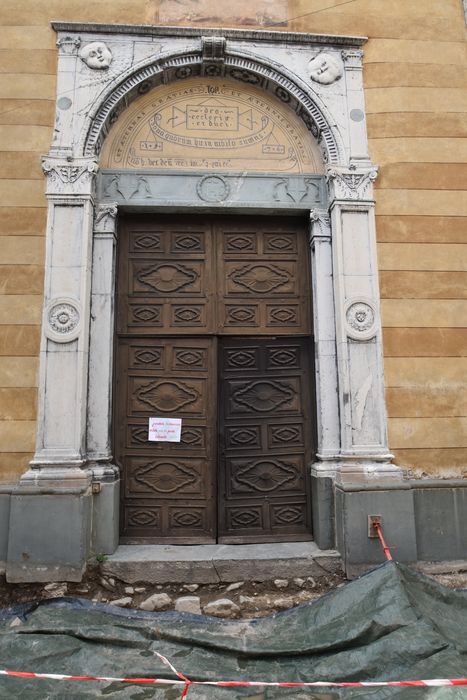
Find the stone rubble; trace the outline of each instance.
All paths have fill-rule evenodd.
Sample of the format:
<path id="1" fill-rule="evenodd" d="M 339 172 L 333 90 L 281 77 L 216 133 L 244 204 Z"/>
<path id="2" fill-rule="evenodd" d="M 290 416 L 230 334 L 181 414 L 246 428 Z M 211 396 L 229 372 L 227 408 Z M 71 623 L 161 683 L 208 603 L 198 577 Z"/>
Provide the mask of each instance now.
<path id="1" fill-rule="evenodd" d="M 226 589 L 226 592 L 230 592 L 235 591 L 239 589 L 244 586 L 244 581 L 239 581 L 241 582 L 235 582 L 228 585 Z"/>
<path id="2" fill-rule="evenodd" d="M 156 593 L 146 599 L 139 604 L 139 608 L 143 610 L 150 611 L 161 611 L 166 610 L 170 608 L 172 604 L 172 599 L 165 593 Z"/>
<path id="3" fill-rule="evenodd" d="M 285 579 L 275 579 L 274 582 L 274 586 L 279 589 L 284 589 L 288 587 L 289 585 L 289 581 Z"/>
<path id="4" fill-rule="evenodd" d="M 185 612 L 193 614 L 201 614 L 200 598 L 196 596 L 183 596 L 176 599 L 175 604 L 175 610 L 178 612 Z"/>
<path id="5" fill-rule="evenodd" d="M 124 597 L 119 599 L 109 601 L 111 605 L 112 605 L 125 608 L 130 607 L 132 606 L 133 600 L 129 595 L 128 597 Z"/>
<path id="6" fill-rule="evenodd" d="M 152 584 L 144 580 L 131 584 L 103 573 L 102 569 L 96 567 L 94 575 L 79 583 L 52 582 L 39 584 L 36 589 L 30 589 L 29 597 L 21 600 L 46 599 L 73 596 L 90 599 L 94 602 L 124 608 L 133 608 L 149 612 L 175 611 L 228 619 L 248 618 L 252 619 L 262 617 L 306 603 L 318 597 L 323 593 L 343 584 L 344 578 L 341 572 L 333 572 L 313 577 L 278 578 L 267 581 L 251 581 L 245 579 L 231 582 L 205 583 L 180 583 Z"/>
<path id="7" fill-rule="evenodd" d="M 111 592 L 113 592 L 115 588 L 115 580 L 111 578 L 101 577 L 99 580 L 100 585 L 107 590 Z"/>
<path id="8" fill-rule="evenodd" d="M 49 599 L 62 597 L 67 594 L 68 587 L 67 583 L 62 583 L 51 583 L 44 586 L 44 597 Z"/>
<path id="9" fill-rule="evenodd" d="M 226 598 L 225 598 L 212 601 L 205 605 L 203 609 L 204 614 L 217 617 L 222 617 L 233 618 L 238 616 L 240 612 L 240 607 L 231 600 Z"/>

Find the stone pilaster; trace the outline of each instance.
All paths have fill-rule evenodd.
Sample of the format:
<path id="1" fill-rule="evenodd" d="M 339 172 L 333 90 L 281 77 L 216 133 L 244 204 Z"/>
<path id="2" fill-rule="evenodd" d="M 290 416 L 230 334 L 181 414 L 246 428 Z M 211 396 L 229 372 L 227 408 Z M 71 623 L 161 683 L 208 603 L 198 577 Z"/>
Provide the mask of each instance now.
<path id="1" fill-rule="evenodd" d="M 339 406 L 335 389 L 337 384 L 336 344 L 334 317 L 334 302 L 330 216 L 325 209 L 313 209 L 310 213 L 310 231 L 309 236 L 311 252 L 311 266 L 315 355 L 316 394 L 317 410 L 317 460 L 312 469 L 324 476 L 334 476 L 339 455 L 340 445 L 339 422 Z"/>
<path id="2" fill-rule="evenodd" d="M 87 402 L 91 281 L 92 219 L 94 181 L 97 167 L 95 159 L 52 157 L 44 159 L 43 166 L 47 179 L 47 195 L 49 202 L 47 228 L 45 296 L 41 343 L 36 452 L 28 470 L 22 477 L 11 501 L 8 555 L 6 573 L 8 581 L 80 580 L 89 550 L 91 531 L 91 476 L 84 467 L 86 459 L 86 414 Z"/>
<path id="3" fill-rule="evenodd" d="M 327 173 L 330 192 L 333 259 L 333 269 L 340 425 L 340 480 L 388 475 L 401 476 L 400 470 L 390 463 L 392 456 L 388 449 L 385 405 L 378 279 L 372 184 L 377 174 L 377 168 L 363 168 L 352 165 L 348 168 L 329 167 Z"/>
<path id="4" fill-rule="evenodd" d="M 87 455 L 94 479 L 110 479 L 119 472 L 112 464 L 110 427 L 111 421 L 114 312 L 114 299 L 117 203 L 111 202 L 97 205 L 95 209 L 93 240 L 91 313 L 90 330 L 90 352 L 87 430 Z"/>

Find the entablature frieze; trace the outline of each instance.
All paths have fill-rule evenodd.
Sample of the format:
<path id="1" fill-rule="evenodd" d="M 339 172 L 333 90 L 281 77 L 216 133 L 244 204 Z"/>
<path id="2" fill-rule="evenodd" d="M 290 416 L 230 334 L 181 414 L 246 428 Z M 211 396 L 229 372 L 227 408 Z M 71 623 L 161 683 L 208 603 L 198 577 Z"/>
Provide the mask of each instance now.
<path id="1" fill-rule="evenodd" d="M 115 202 L 119 205 L 155 207 L 181 207 L 186 206 L 204 208 L 222 207 L 229 208 L 266 208 L 270 211 L 286 209 L 307 210 L 317 207 L 324 208 L 327 200 L 327 190 L 324 176 L 312 174 L 297 174 L 291 175 L 279 174 L 200 172 L 178 172 L 165 170 L 155 171 L 127 171 L 101 170 L 97 180 L 97 198 L 103 203 L 110 201 Z"/>

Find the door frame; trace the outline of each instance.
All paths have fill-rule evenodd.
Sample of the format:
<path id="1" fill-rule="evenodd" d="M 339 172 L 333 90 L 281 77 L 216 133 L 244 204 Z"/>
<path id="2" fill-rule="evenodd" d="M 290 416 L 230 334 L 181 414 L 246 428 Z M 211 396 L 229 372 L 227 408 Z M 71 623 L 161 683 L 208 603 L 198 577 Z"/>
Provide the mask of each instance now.
<path id="1" fill-rule="evenodd" d="M 248 543 L 248 537 L 254 537 L 253 543 L 268 542 L 307 541 L 312 539 L 311 495 L 309 465 L 314 461 L 316 450 L 316 413 L 313 363 L 312 298 L 303 294 L 310 286 L 309 262 L 301 259 L 308 248 L 306 222 L 301 216 L 284 216 L 284 226 L 266 212 L 261 216 L 236 216 L 233 221 L 230 215 L 201 213 L 197 222 L 195 216 L 165 215 L 162 221 L 157 216 L 132 212 L 121 218 L 116 258 L 115 316 L 112 424 L 112 450 L 121 474 L 122 483 L 120 516 L 121 524 L 121 542 L 125 544 L 163 543 L 176 544 Z M 270 533 L 242 535 L 241 531 L 221 534 L 221 503 L 234 508 L 236 499 L 230 501 L 222 491 L 222 469 L 220 429 L 224 422 L 222 414 L 225 390 L 222 360 L 224 346 L 237 347 L 241 336 L 244 347 L 250 344 L 299 345 L 299 361 L 292 368 L 277 366 L 271 370 L 300 378 L 300 411 L 295 413 L 304 427 L 301 440 L 292 452 L 296 454 L 303 453 L 306 473 L 300 476 L 290 494 L 293 503 L 302 503 L 305 495 L 307 504 L 304 524 L 295 533 L 283 523 L 275 541 Z M 297 236 L 297 241 L 285 257 L 295 270 L 291 277 L 297 281 L 299 270 L 303 275 L 300 282 L 294 282 L 295 296 L 269 296 L 265 301 L 270 304 L 308 305 L 298 316 L 299 326 L 270 326 L 263 308 L 263 317 L 256 328 L 249 328 L 248 324 L 232 329 L 225 319 L 218 303 L 206 304 L 207 327 L 190 326 L 186 328 L 159 325 L 134 327 L 128 307 L 134 304 L 168 303 L 168 299 L 139 300 L 131 297 L 129 283 L 133 278 L 126 264 L 128 255 L 133 264 L 153 265 L 159 262 L 188 265 L 207 259 L 202 277 L 213 301 L 221 297 L 225 305 L 247 303 L 247 292 L 241 293 L 241 301 L 235 301 L 223 287 L 227 275 L 223 265 L 244 265 L 253 261 L 275 264 L 286 263 L 283 253 L 268 248 L 268 236 L 276 235 Z M 141 415 L 128 412 L 132 394 L 128 394 L 130 376 L 136 376 L 139 383 L 145 375 L 130 360 L 136 350 L 129 352 L 125 348 L 151 348 L 154 344 L 159 352 L 164 341 L 168 341 L 163 356 L 166 363 L 171 346 L 208 344 L 210 359 L 201 376 L 199 369 L 189 378 L 189 368 L 179 369 L 183 376 L 172 381 L 204 380 L 215 409 L 206 408 L 206 435 L 215 435 L 215 446 L 210 446 L 202 457 L 197 450 L 190 454 L 181 446 L 165 451 L 160 444 L 150 453 L 139 452 L 149 447 L 136 444 L 129 437 L 135 423 L 141 423 Z M 190 496 L 180 496 L 186 507 L 211 510 L 213 534 L 198 534 L 199 530 L 183 534 L 151 536 L 140 524 L 129 524 L 134 533 L 129 535 L 126 524 L 126 510 L 139 510 L 145 515 L 158 511 L 158 528 L 164 531 L 179 501 L 175 499 L 168 508 L 149 486 L 147 498 L 138 493 L 126 497 L 127 484 L 132 481 L 130 464 L 162 460 L 173 461 L 198 458 L 205 459 L 210 468 L 204 487 L 210 490 L 206 500 L 194 498 L 188 507 Z M 263 242 L 259 244 L 259 258 L 252 258 L 247 254 L 225 248 L 225 235 L 241 236 L 245 230 L 257 231 Z M 172 251 L 173 240 L 170 233 L 177 230 L 205 236 L 203 251 Z M 147 258 L 131 244 L 131 236 L 144 235 L 164 236 L 161 256 L 151 252 Z M 285 461 L 285 446 L 271 447 L 275 459 Z M 159 367 L 155 367 L 157 377 L 150 372 L 146 381 L 158 381 L 165 375 Z M 272 519 L 279 502 L 259 516 Z M 269 452 L 258 453 L 251 454 L 251 460 L 267 459 Z M 170 363 L 163 366 L 170 376 L 179 374 Z M 258 415 L 242 415 L 242 421 L 261 420 Z M 263 500 L 259 492 L 246 494 L 247 499 Z M 211 271 L 211 264 L 218 267 L 209 280 L 204 276 L 207 270 Z M 261 306 L 264 300 L 257 293 L 250 300 Z M 208 300 L 202 294 L 198 301 L 194 297 L 185 303 L 201 303 Z M 199 417 L 187 415 L 183 422 L 198 421 Z M 246 456 L 241 453 L 231 457 L 237 461 Z M 269 438 L 263 433 L 262 444 L 269 443 Z M 266 369 L 260 379 L 268 380 Z M 238 372 L 234 380 L 245 379 Z M 171 302 L 184 303 L 177 297 Z M 284 425 L 293 421 L 293 414 Z M 135 534 L 140 526 L 142 534 Z M 129 471 L 124 473 L 125 462 Z M 258 307 L 258 318 L 262 315 Z"/>
<path id="2" fill-rule="evenodd" d="M 115 533 L 118 472 L 111 458 L 110 415 L 113 356 L 113 300 L 117 211 L 128 208 L 155 212 L 174 208 L 170 201 L 143 187 L 143 198 L 134 200 L 125 188 L 117 188 L 112 199 L 98 184 L 98 156 L 111 123 L 138 95 L 163 83 L 180 80 L 189 75 L 218 75 L 257 85 L 294 109 L 320 143 L 326 168 L 319 201 L 297 201 L 293 195 L 277 201 L 272 187 L 255 196 L 254 178 L 246 176 L 251 198 L 233 197 L 234 190 L 224 185 L 239 174 L 216 172 L 220 193 L 216 202 L 204 201 L 195 189 L 176 210 L 268 210 L 276 213 L 293 208 L 309 215 L 315 346 L 318 429 L 318 455 L 310 470 L 329 495 L 314 510 L 314 528 L 319 546 L 332 546 L 335 541 L 332 526 L 332 485 L 335 480 L 372 480 L 376 477 L 400 477 L 402 471 L 392 464 L 387 439 L 373 189 L 377 171 L 368 153 L 362 68 L 364 38 L 232 29 L 155 27 L 54 23 L 59 51 L 57 82 L 56 125 L 50 151 L 43 161 L 48 205 L 46 262 L 39 384 L 36 452 L 17 488 L 18 505 L 25 492 L 38 503 L 53 496 L 55 526 L 69 531 L 68 511 L 61 506 L 65 495 L 85 504 L 76 508 L 73 531 L 80 532 L 72 558 L 80 572 L 90 547 L 111 552 L 118 544 Z M 80 47 L 98 40 L 123 61 L 95 75 L 83 91 Z M 39 567 L 48 555 L 47 545 L 36 543 L 31 565 L 21 561 L 21 545 L 9 545 L 9 570 Z M 325 50 L 338 68 L 332 83 L 319 80 L 309 67 L 310 58 Z M 18 542 L 30 540 L 28 529 L 13 498 L 10 528 Z M 33 530 L 48 532 L 50 505 L 36 508 Z M 197 173 L 199 182 L 213 173 Z M 112 176 L 126 177 L 128 173 L 116 172 Z"/>

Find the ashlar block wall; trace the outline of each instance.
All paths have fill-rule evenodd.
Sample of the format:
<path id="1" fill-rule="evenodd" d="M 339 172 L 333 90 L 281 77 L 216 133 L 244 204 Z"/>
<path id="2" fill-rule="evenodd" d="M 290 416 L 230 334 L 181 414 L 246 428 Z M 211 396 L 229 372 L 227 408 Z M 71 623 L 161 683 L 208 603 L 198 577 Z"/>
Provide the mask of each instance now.
<path id="1" fill-rule="evenodd" d="M 415 475 L 462 476 L 467 470 L 467 139 L 467 99 L 466 34 L 462 0 L 265 0 L 130 0 L 34 0 L 3 0 L 0 6 L 0 183 L 0 483 L 13 483 L 25 469 L 34 449 L 40 321 L 41 317 L 46 206 L 40 156 L 49 150 L 54 124 L 56 58 L 55 35 L 48 23 L 52 20 L 110 23 L 175 24 L 256 28 L 367 36 L 364 73 L 368 128 L 372 158 L 381 168 L 376 184 L 378 249 L 384 334 L 386 385 L 390 445 L 399 465 L 413 468 Z"/>

